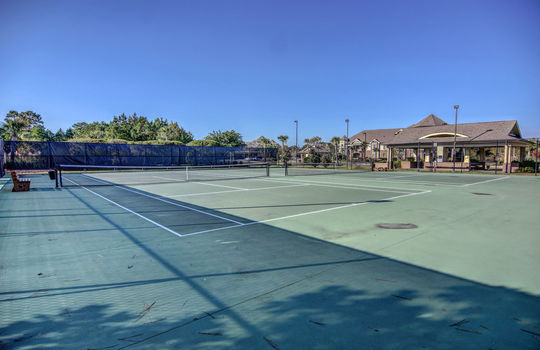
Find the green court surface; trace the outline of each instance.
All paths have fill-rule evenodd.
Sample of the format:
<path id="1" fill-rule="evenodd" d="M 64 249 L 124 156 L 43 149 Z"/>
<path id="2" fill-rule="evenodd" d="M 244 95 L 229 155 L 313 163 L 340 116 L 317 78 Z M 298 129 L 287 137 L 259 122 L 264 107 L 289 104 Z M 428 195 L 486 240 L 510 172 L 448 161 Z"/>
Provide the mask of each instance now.
<path id="1" fill-rule="evenodd" d="M 32 191 L 11 193 L 12 182 L 6 177 L 0 179 L 0 349 L 422 349 L 539 349 L 540 345 L 540 236 L 538 216 L 540 181 L 537 177 L 399 172 L 349 173 L 312 176 L 283 176 L 282 169 L 272 168 L 270 177 L 181 182 L 134 181 L 132 173 L 124 183 L 116 173 L 64 174 L 64 187 L 56 188 L 46 175 L 31 175 Z"/>

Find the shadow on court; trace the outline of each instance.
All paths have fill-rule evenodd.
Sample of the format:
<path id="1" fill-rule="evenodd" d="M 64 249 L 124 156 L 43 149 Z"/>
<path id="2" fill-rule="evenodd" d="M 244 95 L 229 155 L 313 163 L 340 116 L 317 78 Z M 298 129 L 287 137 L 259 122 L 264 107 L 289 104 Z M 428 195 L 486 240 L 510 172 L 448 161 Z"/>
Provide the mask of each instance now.
<path id="1" fill-rule="evenodd" d="M 263 224 L 246 225 L 188 237 L 179 238 L 129 213 L 118 215 L 118 208 L 83 189 L 62 190 L 65 201 L 85 208 L 57 225 L 78 228 L 73 232 L 65 227 L 56 231 L 43 224 L 44 216 L 10 217 L 11 234 L 1 236 L 2 272 L 6 273 L 1 293 L 0 349 L 32 348 L 143 349 L 213 348 L 288 349 L 335 349 L 366 348 L 388 349 L 421 348 L 453 349 L 458 348 L 537 348 L 540 344 L 540 298 L 515 290 L 482 284 L 305 236 L 294 232 Z M 100 194 L 137 212 L 147 209 L 164 215 L 151 217 L 163 225 L 187 225 L 192 220 L 199 224 L 205 215 L 180 207 L 172 210 L 169 203 L 130 196 L 108 187 Z M 251 222 L 244 219 L 167 198 L 171 202 L 239 222 Z M 30 232 L 47 234 L 19 235 L 12 228 L 24 220 L 33 220 L 35 229 Z M 63 215 L 49 220 L 65 220 Z M 225 227 L 212 223 L 207 227 Z"/>
<path id="2" fill-rule="evenodd" d="M 271 349 L 272 345 L 280 349 L 308 349 L 370 348 L 385 349 L 424 348 L 446 349 L 455 348 L 471 349 L 486 348 L 537 348 L 540 341 L 534 333 L 538 333 L 538 325 L 531 322 L 539 300 L 502 288 L 493 288 L 472 284 L 445 288 L 432 296 L 438 306 L 422 297 L 425 291 L 414 289 L 396 289 L 374 294 L 372 289 L 342 285 L 336 281 L 329 280 L 315 287 L 313 281 L 304 281 L 292 291 L 285 287 L 272 293 L 258 296 L 225 310 L 211 310 L 207 313 L 184 314 L 180 310 L 174 319 L 162 316 L 164 309 L 172 307 L 158 301 L 151 307 L 143 305 L 137 311 L 116 311 L 115 305 L 107 303 L 86 305 L 79 308 L 55 308 L 53 313 L 42 313 L 37 309 L 32 318 L 2 325 L 0 332 L 2 338 L 1 349 L 29 348 L 86 349 L 161 348 L 179 349 L 234 348 Z M 236 313 L 252 326 L 248 332 L 234 322 L 235 316 L 230 313 Z"/>

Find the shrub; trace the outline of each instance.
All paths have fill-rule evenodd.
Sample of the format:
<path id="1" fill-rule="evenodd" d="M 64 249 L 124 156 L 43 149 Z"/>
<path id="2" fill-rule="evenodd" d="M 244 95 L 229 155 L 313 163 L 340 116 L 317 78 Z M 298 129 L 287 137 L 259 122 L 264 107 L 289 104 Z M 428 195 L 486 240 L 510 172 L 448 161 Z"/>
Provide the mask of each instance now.
<path id="1" fill-rule="evenodd" d="M 530 167 L 534 169 L 535 166 L 535 162 L 536 161 L 527 159 L 520 163 L 520 168 L 523 168 Z"/>
<path id="2" fill-rule="evenodd" d="M 519 170 L 520 172 L 529 173 L 534 173 L 534 167 L 520 167 Z"/>

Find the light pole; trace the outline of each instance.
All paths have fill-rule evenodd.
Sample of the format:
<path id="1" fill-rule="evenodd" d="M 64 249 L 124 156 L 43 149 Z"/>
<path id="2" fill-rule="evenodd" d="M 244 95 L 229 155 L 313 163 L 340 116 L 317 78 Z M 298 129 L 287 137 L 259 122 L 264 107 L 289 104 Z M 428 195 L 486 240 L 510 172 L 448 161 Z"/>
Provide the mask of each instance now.
<path id="1" fill-rule="evenodd" d="M 296 125 L 296 141 L 295 158 L 295 163 L 297 166 L 298 160 L 298 128 L 298 120 L 294 120 L 294 122 Z"/>
<path id="2" fill-rule="evenodd" d="M 455 172 L 456 154 L 456 144 L 457 126 L 457 121 L 459 105 L 454 105 L 455 113 L 455 123 L 454 134 L 453 149 L 452 154 L 453 152 L 453 163 L 452 172 Z"/>
<path id="3" fill-rule="evenodd" d="M 348 168 L 349 156 L 349 120 L 348 118 L 346 119 L 345 120 L 347 128 L 346 135 L 346 159 L 347 159 L 346 163 L 346 167 Z"/>

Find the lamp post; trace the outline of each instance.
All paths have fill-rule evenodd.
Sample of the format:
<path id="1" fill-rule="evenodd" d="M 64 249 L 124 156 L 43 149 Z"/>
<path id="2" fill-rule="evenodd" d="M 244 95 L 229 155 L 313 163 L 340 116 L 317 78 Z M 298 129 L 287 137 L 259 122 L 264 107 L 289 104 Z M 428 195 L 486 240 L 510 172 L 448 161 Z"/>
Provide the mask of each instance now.
<path id="1" fill-rule="evenodd" d="M 346 143 L 346 160 L 347 158 L 346 165 L 347 163 L 346 167 L 348 168 L 349 156 L 349 118 L 345 119 L 346 125 L 347 126 L 346 133 L 346 138 L 347 136 Z"/>
<path id="2" fill-rule="evenodd" d="M 297 166 L 298 162 L 298 120 L 294 120 L 294 122 L 296 125 L 296 141 L 295 158 L 295 163 Z"/>
<path id="3" fill-rule="evenodd" d="M 459 105 L 454 105 L 455 113 L 455 123 L 454 134 L 453 149 L 452 154 L 453 152 L 453 163 L 452 172 L 455 172 L 456 154 L 456 143 L 457 125 L 457 121 Z"/>

